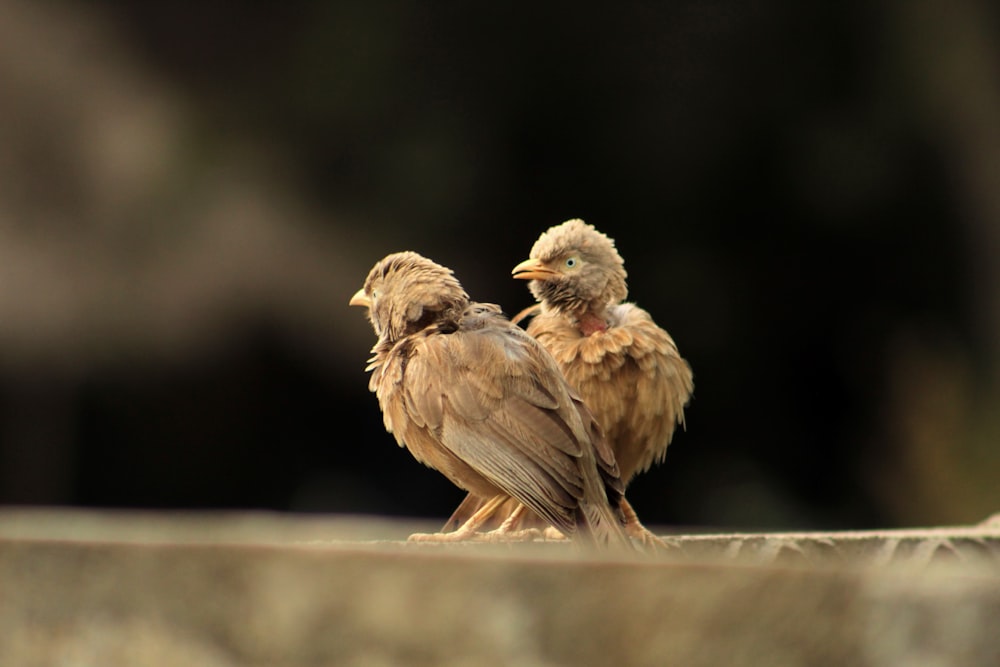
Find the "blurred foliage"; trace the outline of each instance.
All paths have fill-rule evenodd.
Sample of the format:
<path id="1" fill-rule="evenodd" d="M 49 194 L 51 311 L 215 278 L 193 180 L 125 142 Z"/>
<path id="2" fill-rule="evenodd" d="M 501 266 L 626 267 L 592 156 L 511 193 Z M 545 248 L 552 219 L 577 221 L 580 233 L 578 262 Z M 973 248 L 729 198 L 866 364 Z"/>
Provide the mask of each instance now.
<path id="1" fill-rule="evenodd" d="M 155 507 L 237 507 L 446 516 L 462 494 L 439 475 L 421 468 L 385 434 L 363 370 L 372 332 L 346 303 L 375 259 L 396 250 L 413 248 L 453 268 L 473 296 L 517 312 L 530 297 L 508 274 L 545 227 L 580 216 L 617 239 L 630 275 L 631 296 L 672 333 L 695 370 L 696 396 L 663 466 L 636 480 L 629 495 L 646 522 L 733 527 L 855 527 L 975 521 L 998 509 L 1000 350 L 1000 26 L 994 5 L 980 0 L 820 3 L 709 1 L 495 5 L 348 1 L 333 3 L 29 3 L 0 3 L 0 8 L 0 259 L 0 501 Z"/>

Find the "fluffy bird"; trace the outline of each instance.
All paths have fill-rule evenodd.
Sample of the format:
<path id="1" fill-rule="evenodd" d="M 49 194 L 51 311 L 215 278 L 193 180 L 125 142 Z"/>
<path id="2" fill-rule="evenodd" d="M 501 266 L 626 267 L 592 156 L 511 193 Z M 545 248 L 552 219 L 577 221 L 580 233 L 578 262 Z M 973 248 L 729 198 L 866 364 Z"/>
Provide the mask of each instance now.
<path id="1" fill-rule="evenodd" d="M 567 380 L 581 395 L 603 428 L 626 485 L 637 474 L 662 461 L 677 425 L 684 425 L 684 409 L 693 391 L 693 373 L 669 333 L 657 325 L 647 311 L 625 300 L 627 296 L 626 269 L 612 239 L 581 220 L 573 219 L 551 228 L 539 236 L 527 259 L 512 269 L 513 278 L 530 281 L 527 286 L 539 303 L 529 311 L 535 315 L 526 330 L 555 357 Z"/>
<path id="2" fill-rule="evenodd" d="M 601 426 L 614 454 L 622 480 L 626 485 L 637 474 L 662 461 L 677 425 L 684 425 L 684 410 L 693 390 L 693 376 L 690 366 L 680 355 L 672 337 L 655 323 L 647 311 L 625 301 L 627 293 L 625 264 L 612 239 L 581 220 L 573 219 L 544 231 L 531 249 L 529 258 L 513 268 L 512 277 L 530 281 L 527 286 L 538 302 L 517 315 L 514 323 L 533 315 L 526 330 L 552 354 L 567 380 L 577 390 Z M 521 516 L 511 501 L 496 509 L 486 526 L 494 526 L 504 522 L 525 528 L 534 525 L 530 516 Z M 661 543 L 640 522 L 629 502 L 622 500 L 628 533 L 646 543 Z M 445 525 L 445 530 L 454 528 L 482 507 L 485 499 L 468 496 Z"/>
<path id="3" fill-rule="evenodd" d="M 503 536 L 527 509 L 567 536 L 582 534 L 599 545 L 631 545 L 624 530 L 623 489 L 615 459 L 588 409 L 567 383 L 552 357 L 537 341 L 507 319 L 496 305 L 472 302 L 450 270 L 412 251 L 387 255 L 372 268 L 362 288 L 350 299 L 350 305 L 365 306 L 377 338 L 367 370 L 371 371 L 369 387 L 377 396 L 387 430 L 419 461 L 445 475 L 452 482 L 483 501 L 455 532 L 418 535 L 413 538 L 449 541 L 479 537 L 479 530 L 505 502 L 521 504 L 493 534 Z"/>

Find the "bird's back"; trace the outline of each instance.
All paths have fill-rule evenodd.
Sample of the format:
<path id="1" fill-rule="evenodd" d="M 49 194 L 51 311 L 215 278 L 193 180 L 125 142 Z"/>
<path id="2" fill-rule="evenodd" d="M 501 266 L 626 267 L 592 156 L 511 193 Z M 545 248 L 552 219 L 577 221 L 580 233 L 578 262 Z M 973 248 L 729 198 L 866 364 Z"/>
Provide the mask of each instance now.
<path id="1" fill-rule="evenodd" d="M 618 523 L 609 493 L 614 493 L 618 478 L 612 455 L 600 452 L 585 408 L 577 404 L 556 363 L 541 345 L 500 313 L 499 308 L 486 304 L 471 304 L 457 324 L 443 332 L 432 326 L 396 343 L 376 370 L 380 376 L 375 385 L 389 428 L 417 459 L 446 474 L 453 482 L 482 498 L 503 492 L 518 499 L 565 533 L 572 534 L 578 526 L 588 531 L 621 533 L 620 527 L 595 525 L 602 522 Z"/>

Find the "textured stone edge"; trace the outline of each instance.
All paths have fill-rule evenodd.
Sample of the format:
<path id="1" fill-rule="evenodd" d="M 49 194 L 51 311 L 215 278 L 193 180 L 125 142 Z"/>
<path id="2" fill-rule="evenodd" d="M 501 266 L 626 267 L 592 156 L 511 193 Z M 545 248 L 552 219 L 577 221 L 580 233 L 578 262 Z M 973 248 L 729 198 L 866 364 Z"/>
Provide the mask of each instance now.
<path id="1" fill-rule="evenodd" d="M 601 558 L 601 554 L 585 553 L 559 541 L 496 544 L 476 542 L 440 544 L 406 542 L 409 533 L 434 531 L 440 524 L 378 517 L 285 514 L 269 512 L 181 512 L 111 511 L 50 508 L 0 508 L 0 543 L 8 540 L 196 545 L 252 545 L 274 548 L 310 548 L 358 551 L 392 551 L 429 555 L 548 558 Z M 922 567 L 935 563 L 981 566 L 985 572 L 1000 572 L 1000 513 L 977 525 L 860 531 L 687 534 L 662 534 L 664 547 L 647 550 L 647 557 L 668 562 L 714 562 L 764 565 L 885 567 L 899 565 Z"/>
<path id="2" fill-rule="evenodd" d="M 991 526 L 872 532 L 696 535 L 669 537 L 670 547 L 650 559 L 626 562 L 608 554 L 585 553 L 565 543 L 499 544 L 420 544 L 402 539 L 417 526 L 407 522 L 247 513 L 168 514 L 40 510 L 0 510 L 0 628 L 0 664 L 197 664 L 203 667 L 243 665 L 558 665 L 802 665 L 999 664 L 1000 570 L 996 563 L 997 531 Z M 992 560 L 970 556 L 982 541 L 991 547 Z"/>

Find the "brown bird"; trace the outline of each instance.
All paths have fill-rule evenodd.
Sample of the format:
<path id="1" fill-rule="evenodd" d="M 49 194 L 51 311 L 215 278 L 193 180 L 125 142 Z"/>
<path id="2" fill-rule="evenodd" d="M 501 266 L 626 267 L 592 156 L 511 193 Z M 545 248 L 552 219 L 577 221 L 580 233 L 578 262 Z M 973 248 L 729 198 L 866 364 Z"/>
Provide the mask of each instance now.
<path id="1" fill-rule="evenodd" d="M 377 339 L 368 368 L 372 373 L 368 387 L 377 395 L 387 430 L 419 461 L 443 473 L 451 482 L 484 500 L 479 509 L 454 533 L 413 536 L 418 539 L 455 540 L 472 538 L 498 507 L 513 498 L 567 536 L 583 533 L 596 544 L 631 545 L 623 529 L 622 488 L 614 458 L 592 416 L 567 383 L 553 359 L 537 341 L 507 319 L 496 305 L 472 302 L 450 270 L 410 251 L 387 255 L 372 268 L 362 288 L 351 299 L 349 304 L 365 306 Z M 518 510 L 498 531 L 504 534 L 524 510 Z"/>
<path id="2" fill-rule="evenodd" d="M 627 295 L 625 265 L 612 239 L 576 218 L 553 227 L 542 234 L 531 249 L 530 258 L 513 268 L 512 277 L 529 281 L 528 287 L 539 303 L 516 315 L 514 322 L 534 314 L 526 330 L 553 355 L 568 381 L 580 394 L 600 424 L 614 452 L 623 482 L 627 485 L 635 475 L 662 461 L 677 424 L 684 425 L 684 410 L 693 390 L 692 371 L 669 334 L 657 325 L 646 311 L 631 303 L 622 303 Z M 628 502 L 622 503 L 630 534 L 648 541 L 650 533 L 642 526 Z M 445 527 L 461 520 L 483 501 L 468 498 Z M 509 505 L 496 514 L 494 521 L 503 520 Z"/>
<path id="3" fill-rule="evenodd" d="M 537 314 L 526 328 L 556 359 L 566 378 L 580 393 L 602 427 L 613 448 L 623 481 L 627 484 L 636 474 L 663 460 L 676 426 L 684 424 L 684 408 L 693 392 L 693 376 L 690 366 L 680 355 L 672 337 L 654 322 L 648 312 L 625 300 L 627 293 L 625 265 L 612 239 L 581 220 L 573 219 L 548 229 L 536 240 L 528 259 L 513 268 L 512 277 L 529 281 L 528 288 L 538 301 Z"/>

